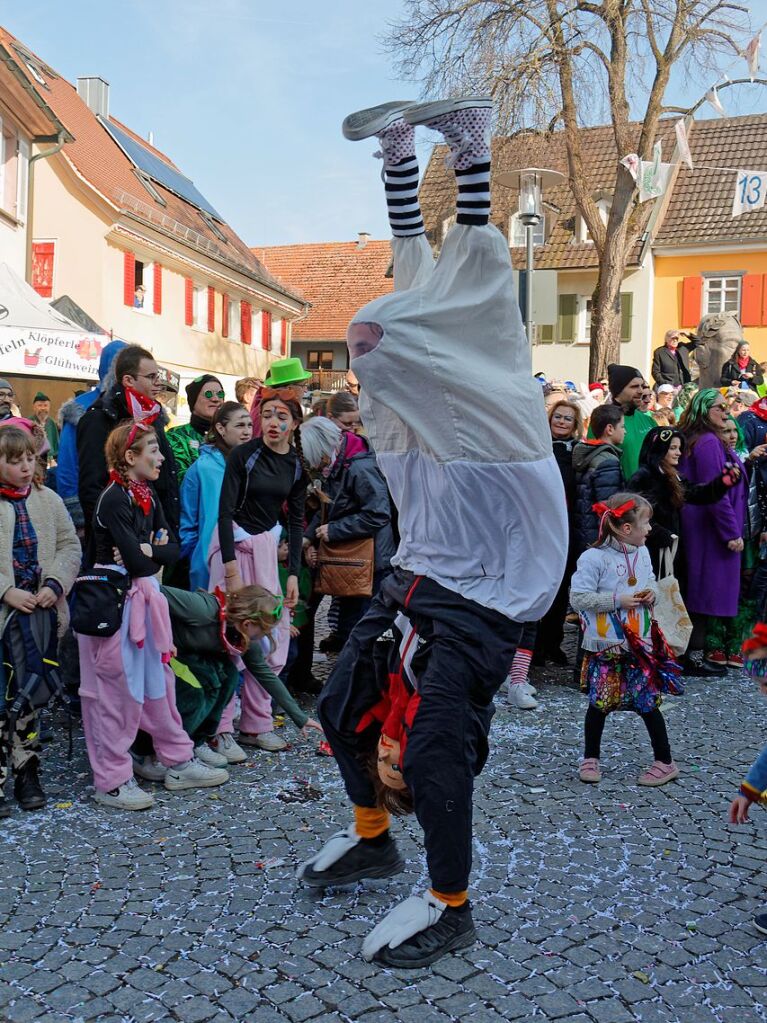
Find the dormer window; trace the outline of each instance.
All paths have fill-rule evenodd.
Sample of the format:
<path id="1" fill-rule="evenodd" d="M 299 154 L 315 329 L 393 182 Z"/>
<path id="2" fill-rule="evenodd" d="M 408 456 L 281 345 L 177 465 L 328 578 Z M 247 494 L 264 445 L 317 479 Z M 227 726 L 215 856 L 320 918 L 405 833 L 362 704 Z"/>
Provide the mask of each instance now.
<path id="1" fill-rule="evenodd" d="M 576 222 L 575 241 L 580 243 L 593 244 L 593 239 L 583 216 L 578 214 L 576 218 Z M 602 223 L 606 226 L 612 203 L 612 197 L 602 196 L 596 200 L 596 203 Z"/>
<path id="2" fill-rule="evenodd" d="M 510 217 L 509 234 L 509 243 L 510 247 L 524 247 L 526 243 L 525 227 L 520 218 L 519 213 L 515 213 Z M 533 246 L 545 245 L 545 240 L 546 220 L 544 214 L 539 223 L 533 226 Z"/>

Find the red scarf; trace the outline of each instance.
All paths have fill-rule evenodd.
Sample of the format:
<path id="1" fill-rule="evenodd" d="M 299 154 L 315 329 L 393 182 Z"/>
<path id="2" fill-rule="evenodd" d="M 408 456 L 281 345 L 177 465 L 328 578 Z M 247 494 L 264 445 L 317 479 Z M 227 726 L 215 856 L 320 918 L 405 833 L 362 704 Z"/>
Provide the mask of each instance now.
<path id="1" fill-rule="evenodd" d="M 124 390 L 127 408 L 135 423 L 147 426 L 152 425 L 160 415 L 162 409 L 158 401 L 142 395 L 126 384 Z"/>
<path id="2" fill-rule="evenodd" d="M 746 370 L 749 364 L 750 360 L 750 355 L 745 357 L 737 359 L 737 363 L 740 370 Z"/>
<path id="3" fill-rule="evenodd" d="M 767 421 L 767 397 L 765 397 L 751 405 L 750 410 L 758 416 L 762 421 Z"/>
<path id="4" fill-rule="evenodd" d="M 8 499 L 12 501 L 21 500 L 26 500 L 31 491 L 31 485 L 24 488 L 20 488 L 5 484 L 0 484 L 0 497 Z"/>
<path id="5" fill-rule="evenodd" d="M 128 492 L 134 504 L 139 507 L 145 516 L 149 515 L 152 506 L 153 494 L 151 487 L 146 481 L 133 480 L 123 476 L 115 470 L 111 470 L 109 476 L 110 481 L 115 483 L 120 486 Z"/>

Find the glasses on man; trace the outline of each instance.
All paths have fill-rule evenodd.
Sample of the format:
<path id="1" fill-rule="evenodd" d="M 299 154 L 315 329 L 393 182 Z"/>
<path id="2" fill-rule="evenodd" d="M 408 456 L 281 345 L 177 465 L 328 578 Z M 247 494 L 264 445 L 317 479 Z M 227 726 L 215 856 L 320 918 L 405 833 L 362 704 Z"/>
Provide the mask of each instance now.
<path id="1" fill-rule="evenodd" d="M 211 400 L 217 397 L 219 400 L 223 400 L 225 396 L 225 392 L 222 390 L 216 391 L 208 390 L 202 393 L 207 400 Z"/>
<path id="2" fill-rule="evenodd" d="M 4 390 L 0 390 L 0 400 L 12 400 L 14 396 L 14 392 L 13 391 L 2 389 Z"/>
<path id="3" fill-rule="evenodd" d="M 150 380 L 154 384 L 161 380 L 161 376 L 159 372 L 155 372 L 148 374 L 136 374 L 137 378 L 142 378 Z"/>

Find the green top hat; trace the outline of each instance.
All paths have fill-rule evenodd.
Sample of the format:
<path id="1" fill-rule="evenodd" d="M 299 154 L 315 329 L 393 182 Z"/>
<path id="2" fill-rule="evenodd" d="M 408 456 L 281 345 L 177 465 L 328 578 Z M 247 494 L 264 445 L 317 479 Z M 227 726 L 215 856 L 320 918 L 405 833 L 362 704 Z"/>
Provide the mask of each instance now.
<path id="1" fill-rule="evenodd" d="M 48 401 L 50 400 L 48 396 L 39 390 L 35 395 L 33 399 L 33 403 L 44 401 Z"/>
<path id="2" fill-rule="evenodd" d="M 312 374 L 304 369 L 299 358 L 287 358 L 274 361 L 269 368 L 269 374 L 264 382 L 264 387 L 277 388 L 302 383 L 310 379 Z"/>

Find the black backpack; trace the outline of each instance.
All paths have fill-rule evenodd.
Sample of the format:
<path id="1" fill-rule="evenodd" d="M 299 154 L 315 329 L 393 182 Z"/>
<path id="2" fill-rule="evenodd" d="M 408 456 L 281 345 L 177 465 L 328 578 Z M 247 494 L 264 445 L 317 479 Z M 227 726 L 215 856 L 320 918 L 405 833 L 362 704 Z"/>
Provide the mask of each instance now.
<path id="1" fill-rule="evenodd" d="M 6 676 L 6 712 L 9 718 L 11 733 L 17 719 L 45 707 L 55 698 L 63 702 L 64 685 L 58 670 L 57 647 L 57 632 L 58 618 L 54 609 L 37 608 L 29 614 L 14 610 L 9 614 L 2 631 L 2 653 Z"/>

